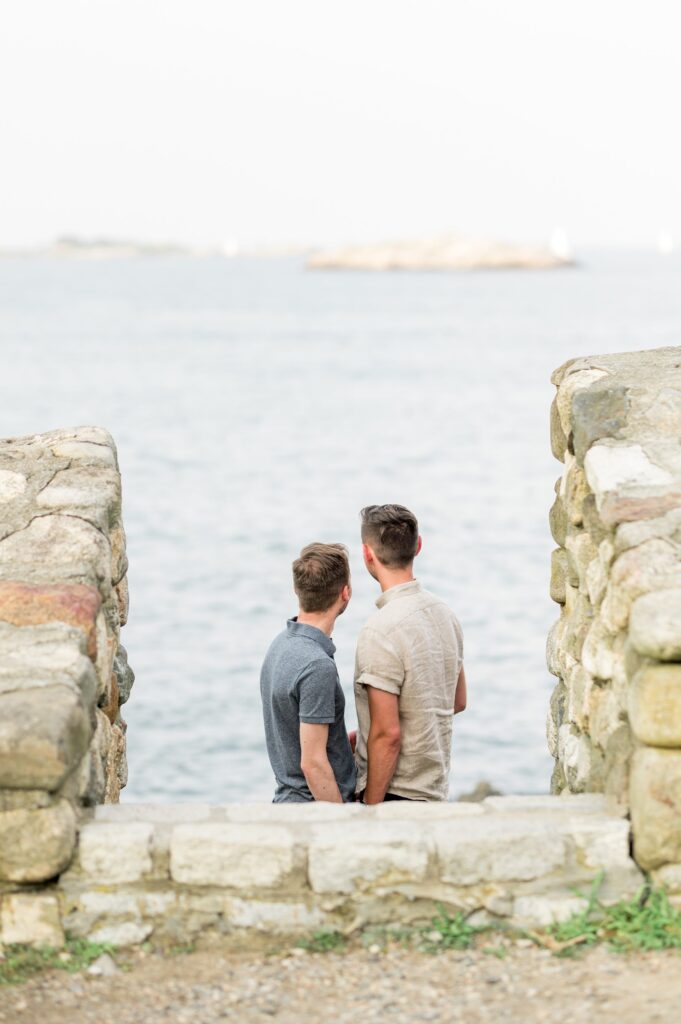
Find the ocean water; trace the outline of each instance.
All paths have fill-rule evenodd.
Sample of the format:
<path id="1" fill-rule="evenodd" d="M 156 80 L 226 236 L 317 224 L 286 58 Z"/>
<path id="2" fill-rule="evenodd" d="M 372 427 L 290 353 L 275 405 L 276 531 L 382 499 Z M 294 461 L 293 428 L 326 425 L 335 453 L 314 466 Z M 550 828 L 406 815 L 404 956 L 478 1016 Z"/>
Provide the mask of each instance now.
<path id="1" fill-rule="evenodd" d="M 578 269 L 547 272 L 419 273 L 373 274 L 305 271 L 300 260 L 140 259 L 95 263 L 29 259 L 0 261 L 0 434 L 8 437 L 90 422 L 110 428 L 118 443 L 130 564 L 131 614 L 123 635 L 137 679 L 127 706 L 129 783 L 122 800 L 268 800 L 274 788 L 263 740 L 258 683 L 259 665 L 270 640 L 295 610 L 289 565 L 305 542 L 342 541 L 351 548 L 354 596 L 335 633 L 339 669 L 348 697 L 348 725 L 353 727 L 352 669 L 355 638 L 378 593 L 362 566 L 357 515 L 363 504 L 399 501 L 417 512 L 425 540 L 416 575 L 455 608 L 464 628 L 470 707 L 455 720 L 451 782 L 453 797 L 484 777 L 505 792 L 546 792 L 551 771 L 543 727 L 552 683 L 544 662 L 545 636 L 558 611 L 547 598 L 551 540 L 546 520 L 560 466 L 551 457 L 548 433 L 551 370 L 572 356 L 681 343 L 681 259 L 637 252 L 591 252 Z"/>

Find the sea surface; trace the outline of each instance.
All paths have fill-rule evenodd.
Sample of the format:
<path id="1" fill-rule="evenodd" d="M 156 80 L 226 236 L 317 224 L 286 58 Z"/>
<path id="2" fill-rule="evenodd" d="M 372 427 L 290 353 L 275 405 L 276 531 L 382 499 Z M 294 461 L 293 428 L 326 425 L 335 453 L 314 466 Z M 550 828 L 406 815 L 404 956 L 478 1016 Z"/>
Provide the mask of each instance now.
<path id="1" fill-rule="evenodd" d="M 289 567 L 302 545 L 313 540 L 342 541 L 351 548 L 354 596 L 334 635 L 339 669 L 348 699 L 347 724 L 353 727 L 352 670 L 355 638 L 378 593 L 361 562 L 358 512 L 365 503 L 401 502 L 417 513 L 425 540 L 416 575 L 455 609 L 463 625 L 470 706 L 455 720 L 451 782 L 452 797 L 485 778 L 504 792 L 545 793 L 552 768 L 543 731 L 552 681 L 545 667 L 545 636 L 558 610 L 547 597 L 551 540 L 546 520 L 560 466 L 551 458 L 548 428 L 552 370 L 571 356 L 681 344 L 681 257 L 627 251 L 587 253 L 576 269 L 538 272 L 418 273 L 308 272 L 299 259 L 257 260 L 146 258 L 100 262 L 27 259 L 0 261 L 0 436 L 15 436 L 86 423 L 107 426 L 118 443 L 130 564 L 131 614 L 122 636 L 138 679 L 123 713 L 128 722 L 129 783 L 122 800 L 268 801 L 274 786 L 264 744 L 258 684 L 260 662 L 270 641 L 295 611 Z"/>

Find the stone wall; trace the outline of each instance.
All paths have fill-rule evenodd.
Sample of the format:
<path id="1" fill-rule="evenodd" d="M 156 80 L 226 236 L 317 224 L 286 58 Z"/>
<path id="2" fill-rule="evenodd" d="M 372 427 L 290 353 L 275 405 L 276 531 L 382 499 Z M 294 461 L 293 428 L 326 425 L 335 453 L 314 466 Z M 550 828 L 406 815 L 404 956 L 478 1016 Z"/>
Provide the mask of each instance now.
<path id="1" fill-rule="evenodd" d="M 551 416 L 552 453 L 565 464 L 550 515 L 552 533 L 557 545 L 552 561 L 551 597 L 562 606 L 560 616 L 548 639 L 548 669 L 558 678 L 548 718 L 548 743 L 556 762 L 552 783 L 553 792 L 605 791 L 631 812 L 635 855 L 640 865 L 681 891 L 681 347 L 576 360 L 566 363 L 552 377 L 557 389 Z"/>
<path id="2" fill-rule="evenodd" d="M 119 706 L 126 701 L 134 678 L 118 635 L 128 616 L 127 561 L 121 511 L 121 487 L 115 444 L 102 428 L 86 427 L 0 441 L 0 891 L 7 892 L 55 877 L 71 862 L 76 843 L 77 825 L 82 809 L 104 801 L 115 802 L 126 781 L 125 727 Z"/>
<path id="3" fill-rule="evenodd" d="M 117 946 L 149 941 L 159 946 L 217 942 L 274 946 L 317 931 L 353 932 L 366 927 L 430 923 L 439 906 L 468 915 L 470 922 L 540 927 L 585 908 L 586 900 L 574 891 L 586 892 L 602 870 L 601 896 L 606 902 L 635 895 L 644 880 L 629 855 L 629 821 L 610 812 L 604 796 L 489 798 L 481 804 L 427 804 L 389 803 L 373 809 L 356 804 L 186 806 L 99 806 L 81 830 L 76 857 L 57 885 L 32 894 L 5 896 L 0 914 L 2 940 L 61 944 L 64 932 Z"/>

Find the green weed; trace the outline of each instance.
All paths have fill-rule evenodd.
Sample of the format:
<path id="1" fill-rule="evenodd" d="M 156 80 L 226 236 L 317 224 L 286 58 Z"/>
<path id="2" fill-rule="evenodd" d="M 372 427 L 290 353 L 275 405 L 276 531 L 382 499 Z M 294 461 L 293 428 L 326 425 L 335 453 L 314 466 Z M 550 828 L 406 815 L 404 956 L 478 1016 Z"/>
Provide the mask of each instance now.
<path id="1" fill-rule="evenodd" d="M 110 953 L 114 950 L 110 945 L 90 942 L 84 939 L 68 939 L 64 951 L 51 948 L 38 949 L 20 945 L 8 945 L 3 948 L 3 957 L 0 961 L 0 985 L 19 984 L 40 972 L 49 969 L 59 969 L 74 973 L 85 968 L 104 953 Z"/>
<path id="2" fill-rule="evenodd" d="M 468 923 L 463 913 L 448 914 L 443 907 L 438 906 L 439 914 L 433 919 L 430 928 L 422 930 L 423 941 L 421 947 L 424 952 L 437 952 L 449 949 L 463 950 L 471 947 L 477 934 L 485 929 L 472 926 Z"/>
<path id="3" fill-rule="evenodd" d="M 347 943 L 346 937 L 337 932 L 331 931 L 321 931 L 315 933 L 308 939 L 302 939 L 297 943 L 298 947 L 306 950 L 310 952 L 325 953 L 335 951 L 339 951 L 345 947 Z"/>
<path id="4" fill-rule="evenodd" d="M 558 955 L 565 956 L 573 954 L 579 946 L 592 946 L 599 942 L 605 942 L 616 952 L 647 951 L 674 948 L 681 948 L 681 912 L 672 907 L 665 890 L 644 886 L 634 898 L 608 906 L 601 902 L 598 895 L 603 876 L 601 874 L 594 882 L 584 911 L 574 915 L 565 922 L 556 924 L 547 929 L 551 941 L 546 944 Z"/>

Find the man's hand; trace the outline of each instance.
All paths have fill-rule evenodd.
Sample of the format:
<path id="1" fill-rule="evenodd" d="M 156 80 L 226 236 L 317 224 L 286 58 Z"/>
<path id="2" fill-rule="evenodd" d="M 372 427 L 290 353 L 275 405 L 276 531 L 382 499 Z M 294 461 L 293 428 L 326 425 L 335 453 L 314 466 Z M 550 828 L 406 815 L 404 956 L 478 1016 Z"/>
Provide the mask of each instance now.
<path id="1" fill-rule="evenodd" d="M 356 750 L 357 738 L 357 732 L 358 731 L 354 730 L 348 733 L 348 738 L 353 754 L 354 754 Z"/>
<path id="2" fill-rule="evenodd" d="M 370 725 L 367 743 L 368 771 L 367 785 L 364 795 L 364 803 L 375 804 L 383 801 L 396 767 L 399 756 L 401 744 L 398 697 L 394 694 L 367 685 L 367 692 L 370 715 Z"/>
<path id="3" fill-rule="evenodd" d="M 342 803 L 342 797 L 327 755 L 327 746 L 329 726 L 325 724 L 311 724 L 300 722 L 301 768 L 313 797 L 318 801 Z"/>
<path id="4" fill-rule="evenodd" d="M 454 710 L 453 708 L 454 714 L 458 714 L 466 709 L 467 701 L 467 689 L 465 673 L 463 665 L 462 665 L 458 679 L 455 693 Z"/>

